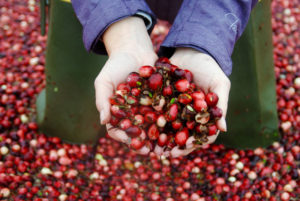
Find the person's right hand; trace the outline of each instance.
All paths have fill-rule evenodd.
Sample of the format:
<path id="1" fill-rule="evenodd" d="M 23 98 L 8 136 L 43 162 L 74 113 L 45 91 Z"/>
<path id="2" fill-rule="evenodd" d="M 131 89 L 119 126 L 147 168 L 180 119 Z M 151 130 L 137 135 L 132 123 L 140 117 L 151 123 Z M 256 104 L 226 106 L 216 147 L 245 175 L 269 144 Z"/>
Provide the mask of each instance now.
<path id="1" fill-rule="evenodd" d="M 125 81 L 129 73 L 134 72 L 138 72 L 139 67 L 145 65 L 153 65 L 157 59 L 157 57 L 153 49 L 152 43 L 146 29 L 143 20 L 137 17 L 128 17 L 112 24 L 105 32 L 103 36 L 103 39 L 109 58 L 99 74 L 95 80 L 96 102 L 97 109 L 100 113 L 100 118 L 101 124 L 106 124 L 109 136 L 118 141 L 129 144 L 130 139 L 124 131 L 112 127 L 109 122 L 111 116 L 110 111 L 110 104 L 109 99 L 118 85 L 119 84 Z M 142 154 L 148 154 L 150 150 L 145 146 L 136 152 Z"/>

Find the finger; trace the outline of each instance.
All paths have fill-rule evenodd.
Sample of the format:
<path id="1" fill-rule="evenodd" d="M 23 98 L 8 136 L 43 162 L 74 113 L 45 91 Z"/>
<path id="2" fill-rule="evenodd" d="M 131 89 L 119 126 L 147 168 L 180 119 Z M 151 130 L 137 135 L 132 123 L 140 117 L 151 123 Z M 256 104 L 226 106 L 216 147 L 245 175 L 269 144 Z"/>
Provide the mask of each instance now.
<path id="1" fill-rule="evenodd" d="M 170 153 L 173 158 L 177 158 L 178 157 L 187 155 L 196 149 L 197 148 L 191 147 L 193 148 L 184 149 L 180 149 L 179 146 L 175 146 L 171 151 L 171 153 Z"/>
<path id="2" fill-rule="evenodd" d="M 101 124 L 105 124 L 109 122 L 110 118 L 110 105 L 109 98 L 113 95 L 114 87 L 112 83 L 110 82 L 108 77 L 103 74 L 101 74 L 96 78 L 95 83 L 96 103 L 97 108 L 100 113 L 100 120 Z"/>
<path id="3" fill-rule="evenodd" d="M 228 80 L 220 82 L 216 85 L 216 86 L 211 89 L 211 91 L 217 94 L 219 98 L 217 105 L 222 111 L 223 113 L 222 117 L 217 121 L 217 126 L 219 130 L 226 132 L 227 130 L 226 122 L 225 119 L 227 112 L 228 102 L 230 87 L 230 81 Z"/>
<path id="4" fill-rule="evenodd" d="M 159 156 L 163 155 L 163 152 L 164 148 L 158 145 L 156 145 L 154 149 L 154 153 L 155 153 Z"/>
<path id="5" fill-rule="evenodd" d="M 196 140 L 194 136 L 190 136 L 192 137 L 189 137 L 186 143 L 186 147 L 187 149 L 192 148 L 196 148 L 200 146 L 195 144 L 194 143 L 195 139 Z"/>
<path id="6" fill-rule="evenodd" d="M 201 147 L 205 146 L 205 145 L 214 143 L 218 136 L 220 132 L 219 129 L 216 134 L 211 136 L 206 137 L 208 138 L 208 141 L 200 146 Z"/>
<path id="7" fill-rule="evenodd" d="M 130 144 L 131 138 L 123 131 L 119 129 L 114 127 L 110 124 L 107 124 L 106 126 L 108 133 L 109 136 L 115 140 L 123 143 Z"/>
<path id="8" fill-rule="evenodd" d="M 227 126 L 226 121 L 224 116 L 223 116 L 218 120 L 217 120 L 216 124 L 218 129 L 224 132 L 228 131 L 227 130 Z"/>
<path id="9" fill-rule="evenodd" d="M 150 150 L 147 146 L 143 146 L 141 149 L 137 150 L 132 150 L 135 152 L 141 155 L 147 155 L 150 151 Z"/>

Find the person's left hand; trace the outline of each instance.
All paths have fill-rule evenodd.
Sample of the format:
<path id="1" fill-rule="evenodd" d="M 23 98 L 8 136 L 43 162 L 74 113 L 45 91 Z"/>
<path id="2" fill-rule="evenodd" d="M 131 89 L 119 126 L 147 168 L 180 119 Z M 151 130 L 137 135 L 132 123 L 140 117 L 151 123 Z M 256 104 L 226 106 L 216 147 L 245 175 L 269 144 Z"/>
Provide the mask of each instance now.
<path id="1" fill-rule="evenodd" d="M 174 54 L 170 59 L 171 63 L 183 69 L 187 69 L 193 73 L 194 77 L 193 82 L 199 87 L 206 93 L 210 92 L 210 91 L 215 93 L 218 95 L 219 99 L 217 106 L 222 110 L 223 114 L 222 118 L 217 121 L 217 126 L 220 131 L 226 132 L 227 128 L 225 119 L 227 110 L 227 104 L 229 95 L 230 87 L 230 81 L 224 73 L 220 67 L 213 58 L 209 55 L 202 53 L 191 48 L 177 48 Z M 216 139 L 219 133 L 219 132 L 215 135 L 208 137 L 208 142 L 202 145 L 196 145 L 192 142 L 196 139 L 193 136 L 189 137 L 186 143 L 186 149 L 180 149 L 179 146 L 174 147 L 171 151 L 167 151 L 163 152 L 164 148 L 157 146 L 155 148 L 155 153 L 162 155 L 176 157 L 183 156 L 187 155 L 196 149 L 201 147 L 205 145 L 213 143 Z"/>

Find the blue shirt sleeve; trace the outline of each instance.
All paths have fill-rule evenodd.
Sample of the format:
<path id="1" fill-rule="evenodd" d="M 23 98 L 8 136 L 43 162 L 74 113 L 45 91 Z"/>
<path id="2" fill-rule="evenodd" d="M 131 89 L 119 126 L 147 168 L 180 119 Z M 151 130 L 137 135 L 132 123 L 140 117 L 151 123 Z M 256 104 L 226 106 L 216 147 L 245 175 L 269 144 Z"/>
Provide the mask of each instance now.
<path id="1" fill-rule="evenodd" d="M 83 40 L 85 48 L 89 51 L 93 51 L 97 53 L 104 54 L 106 53 L 106 51 L 103 43 L 100 39 L 101 36 L 108 27 L 113 23 L 127 17 L 135 15 L 141 15 L 141 13 L 145 13 L 152 17 L 151 25 L 147 27 L 150 32 L 155 23 L 155 17 L 145 1 L 143 0 L 72 0 L 72 4 L 75 12 L 79 20 L 83 27 Z M 147 21 L 146 17 L 143 18 Z"/>
<path id="2" fill-rule="evenodd" d="M 243 32 L 246 26 L 252 9 L 257 1 L 258 0 L 184 0 L 172 26 L 169 33 L 163 43 L 161 49 L 161 53 L 168 55 L 172 54 L 172 53 L 176 47 L 190 47 L 200 51 L 211 55 L 217 62 L 227 76 L 231 74 L 232 70 L 232 65 L 231 56 L 235 43 Z"/>

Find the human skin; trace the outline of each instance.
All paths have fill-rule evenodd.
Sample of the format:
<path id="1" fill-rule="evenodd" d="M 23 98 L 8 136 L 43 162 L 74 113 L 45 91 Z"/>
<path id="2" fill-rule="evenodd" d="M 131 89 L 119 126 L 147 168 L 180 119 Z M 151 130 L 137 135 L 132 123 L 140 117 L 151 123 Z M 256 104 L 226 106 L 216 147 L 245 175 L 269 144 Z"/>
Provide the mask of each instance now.
<path id="1" fill-rule="evenodd" d="M 138 17 L 128 17 L 112 24 L 108 28 L 104 33 L 102 38 L 106 48 L 109 58 L 99 74 L 95 80 L 96 102 L 97 109 L 100 113 L 100 120 L 101 124 L 106 124 L 109 136 L 118 141 L 129 144 L 130 139 L 124 131 L 112 127 L 109 122 L 111 116 L 109 99 L 112 95 L 118 84 L 124 81 L 130 72 L 137 72 L 140 66 L 147 65 L 153 65 L 158 58 L 153 49 L 152 43 L 147 31 L 143 20 Z M 205 92 L 210 91 L 215 92 L 219 97 L 218 105 L 223 111 L 223 117 L 217 123 L 219 130 L 226 131 L 226 124 L 225 119 L 227 108 L 228 96 L 230 88 L 230 82 L 219 66 L 212 57 L 191 48 L 177 48 L 174 54 L 170 59 L 172 63 L 182 68 L 190 70 L 194 75 L 194 81 L 196 85 L 201 87 Z M 159 155 L 163 155 L 175 157 L 183 156 L 188 154 L 198 147 L 192 143 L 195 138 L 191 137 L 187 140 L 186 149 L 183 150 L 178 147 L 173 148 L 170 152 L 163 152 L 163 149 L 157 146 L 154 151 Z M 145 146 L 135 152 L 145 155 L 149 153 L 149 148 Z M 208 143 L 214 142 L 218 135 L 210 137 Z"/>

